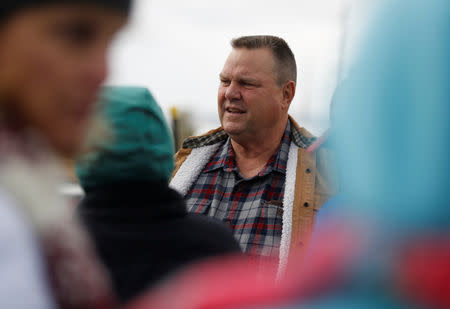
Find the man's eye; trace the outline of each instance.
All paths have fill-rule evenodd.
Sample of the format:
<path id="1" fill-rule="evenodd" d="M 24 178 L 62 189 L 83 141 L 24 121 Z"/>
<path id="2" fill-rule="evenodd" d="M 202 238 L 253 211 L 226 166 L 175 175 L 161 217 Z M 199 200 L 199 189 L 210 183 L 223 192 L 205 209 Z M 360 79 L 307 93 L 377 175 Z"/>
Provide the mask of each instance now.
<path id="1" fill-rule="evenodd" d="M 221 80 L 221 84 L 224 85 L 229 85 L 230 83 L 230 81 L 228 80 Z"/>

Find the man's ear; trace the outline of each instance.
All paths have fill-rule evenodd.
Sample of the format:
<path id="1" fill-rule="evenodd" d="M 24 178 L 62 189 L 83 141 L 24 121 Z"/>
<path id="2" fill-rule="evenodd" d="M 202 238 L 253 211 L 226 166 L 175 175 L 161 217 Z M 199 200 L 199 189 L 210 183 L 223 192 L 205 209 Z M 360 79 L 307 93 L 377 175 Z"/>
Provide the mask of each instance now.
<path id="1" fill-rule="evenodd" d="M 283 107 L 287 108 L 286 109 L 286 111 L 289 107 L 295 95 L 296 87 L 296 85 L 294 81 L 289 81 L 285 83 L 282 90 L 283 92 Z"/>

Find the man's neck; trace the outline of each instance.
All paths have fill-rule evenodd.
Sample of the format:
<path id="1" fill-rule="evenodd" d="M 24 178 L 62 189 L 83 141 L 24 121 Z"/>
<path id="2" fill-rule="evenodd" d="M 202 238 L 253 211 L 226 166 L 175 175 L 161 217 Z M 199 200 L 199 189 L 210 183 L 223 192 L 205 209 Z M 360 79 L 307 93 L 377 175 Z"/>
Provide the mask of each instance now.
<path id="1" fill-rule="evenodd" d="M 257 138 L 244 142 L 231 138 L 231 144 L 235 153 L 236 163 L 241 175 L 245 178 L 250 178 L 256 176 L 262 169 L 278 148 L 281 142 L 286 127 L 287 121 L 280 129 L 274 130 L 260 139 Z"/>

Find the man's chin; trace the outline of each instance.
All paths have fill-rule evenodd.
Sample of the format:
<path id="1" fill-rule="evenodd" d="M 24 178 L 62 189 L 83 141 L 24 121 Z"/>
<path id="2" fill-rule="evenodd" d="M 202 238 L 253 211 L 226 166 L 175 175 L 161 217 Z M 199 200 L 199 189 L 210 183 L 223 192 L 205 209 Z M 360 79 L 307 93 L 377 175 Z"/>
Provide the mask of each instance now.
<path id="1" fill-rule="evenodd" d="M 234 124 L 224 124 L 223 127 L 224 131 L 229 135 L 233 137 L 234 136 L 238 136 L 242 134 L 245 131 L 243 127 L 242 129 L 242 126 L 238 126 Z"/>

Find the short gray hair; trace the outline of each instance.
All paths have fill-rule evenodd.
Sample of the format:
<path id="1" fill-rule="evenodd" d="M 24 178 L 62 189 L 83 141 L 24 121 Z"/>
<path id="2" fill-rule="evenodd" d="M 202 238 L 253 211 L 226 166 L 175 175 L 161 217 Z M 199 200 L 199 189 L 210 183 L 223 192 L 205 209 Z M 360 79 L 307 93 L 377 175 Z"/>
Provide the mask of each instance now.
<path id="1" fill-rule="evenodd" d="M 294 54 L 284 39 L 275 36 L 265 35 L 256 35 L 254 36 L 245 36 L 234 38 L 231 42 L 231 46 L 236 49 L 238 48 L 255 49 L 268 48 L 272 51 L 276 65 L 275 72 L 277 75 L 277 84 L 280 86 L 290 80 L 296 82 L 297 80 L 297 69 Z"/>

